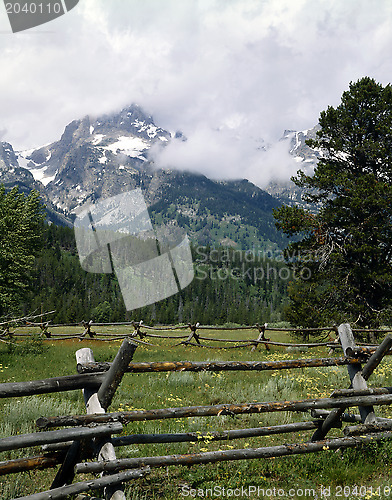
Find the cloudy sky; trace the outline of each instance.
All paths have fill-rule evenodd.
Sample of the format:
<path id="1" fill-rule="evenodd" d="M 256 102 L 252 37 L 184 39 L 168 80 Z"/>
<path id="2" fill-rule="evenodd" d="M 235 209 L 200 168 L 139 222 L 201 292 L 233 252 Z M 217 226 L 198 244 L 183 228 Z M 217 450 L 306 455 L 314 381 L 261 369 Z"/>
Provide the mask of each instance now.
<path id="1" fill-rule="evenodd" d="M 313 127 L 317 122 L 320 111 L 331 105 L 336 106 L 350 82 L 369 75 L 385 85 L 392 80 L 392 1 L 386 0 L 80 0 L 78 5 L 67 14 L 45 25 L 17 34 L 12 34 L 5 9 L 0 5 L 0 139 L 12 143 L 15 149 L 31 148 L 57 140 L 68 122 L 87 114 L 96 115 L 118 110 L 134 102 L 140 104 L 154 119 L 157 124 L 173 132 L 180 130 L 188 137 L 188 142 L 174 141 L 156 160 L 159 165 L 196 170 L 216 178 L 248 178 L 261 186 L 273 175 L 283 175 L 294 168 L 279 144 L 266 154 L 259 151 L 262 139 L 275 144 L 285 129 L 301 130 Z"/>

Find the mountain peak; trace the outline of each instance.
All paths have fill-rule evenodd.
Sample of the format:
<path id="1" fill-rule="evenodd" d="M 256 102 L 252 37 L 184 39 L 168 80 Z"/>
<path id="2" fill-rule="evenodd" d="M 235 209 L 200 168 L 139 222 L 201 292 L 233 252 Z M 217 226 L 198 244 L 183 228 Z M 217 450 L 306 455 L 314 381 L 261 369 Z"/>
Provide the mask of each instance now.
<path id="1" fill-rule="evenodd" d="M 155 125 L 154 121 L 151 115 L 146 114 L 141 107 L 135 104 L 131 104 L 130 106 L 123 108 L 120 112 L 116 112 L 100 116 L 94 119 L 90 118 L 90 134 L 102 134 L 106 135 L 123 133 L 127 135 L 137 136 L 146 140 L 150 141 L 158 137 L 162 137 L 166 140 L 170 139 L 171 135 L 170 133 Z"/>

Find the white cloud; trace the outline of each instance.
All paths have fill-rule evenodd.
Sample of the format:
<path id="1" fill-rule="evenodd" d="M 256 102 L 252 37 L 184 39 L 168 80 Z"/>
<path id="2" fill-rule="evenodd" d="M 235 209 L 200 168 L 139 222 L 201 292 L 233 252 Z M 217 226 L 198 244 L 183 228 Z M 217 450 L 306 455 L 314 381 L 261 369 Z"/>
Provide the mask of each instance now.
<path id="1" fill-rule="evenodd" d="M 269 145 L 259 138 L 252 135 L 251 127 L 247 126 L 240 134 L 236 128 L 223 127 L 219 129 L 211 129 L 207 127 L 200 126 L 190 134 L 189 138 L 175 138 L 170 143 L 158 147 L 150 152 L 152 159 L 162 168 L 186 170 L 202 173 L 213 179 L 238 179 L 245 178 L 264 188 L 272 179 L 283 178 L 288 178 L 296 173 L 299 165 L 288 152 L 290 144 L 286 141 L 279 141 Z"/>
<path id="2" fill-rule="evenodd" d="M 99 115 L 136 102 L 152 114 L 158 125 L 173 131 L 180 129 L 188 138 L 187 142 L 176 142 L 155 158 L 157 162 L 200 171 L 214 177 L 246 177 L 259 183 L 276 171 L 283 174 L 292 167 L 278 145 L 272 153 L 261 155 L 257 148 L 260 138 L 275 142 L 286 129 L 303 129 L 315 126 L 320 111 L 330 104 L 336 105 L 349 82 L 368 75 L 384 84 L 388 83 L 392 72 L 390 49 L 392 45 L 392 3 L 388 0 L 264 0 L 189 0 L 185 2 L 153 0 L 81 0 L 71 12 L 48 24 L 20 34 L 11 34 L 5 12 L 0 12 L 0 62 L 2 70 L 0 81 L 0 128 L 8 130 L 4 138 L 17 148 L 32 147 L 58 139 L 67 123 L 86 114 Z"/>

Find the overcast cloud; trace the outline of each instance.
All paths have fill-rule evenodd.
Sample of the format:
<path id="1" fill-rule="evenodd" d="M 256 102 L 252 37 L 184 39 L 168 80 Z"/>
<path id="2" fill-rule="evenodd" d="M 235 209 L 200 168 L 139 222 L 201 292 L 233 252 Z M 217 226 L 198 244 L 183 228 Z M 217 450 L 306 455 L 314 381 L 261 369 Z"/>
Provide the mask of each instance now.
<path id="1" fill-rule="evenodd" d="M 118 110 L 134 102 L 139 104 L 154 117 L 156 124 L 173 132 L 181 130 L 188 140 L 172 142 L 165 151 L 155 155 L 157 165 L 199 171 L 215 178 L 247 178 L 262 186 L 274 175 L 285 175 L 296 170 L 280 143 L 267 154 L 260 151 L 261 141 L 275 143 L 286 129 L 302 130 L 313 127 L 317 122 L 320 111 L 331 105 L 337 105 L 349 82 L 368 75 L 385 84 L 389 83 L 392 73 L 392 2 L 388 0 L 137 0 L 81 0 L 74 9 L 57 20 L 20 34 L 12 34 L 4 8 L 0 5 L 0 121 L 1 139 L 9 142 L 17 149 L 32 148 L 58 139 L 67 123 L 88 114 L 95 115 Z"/>

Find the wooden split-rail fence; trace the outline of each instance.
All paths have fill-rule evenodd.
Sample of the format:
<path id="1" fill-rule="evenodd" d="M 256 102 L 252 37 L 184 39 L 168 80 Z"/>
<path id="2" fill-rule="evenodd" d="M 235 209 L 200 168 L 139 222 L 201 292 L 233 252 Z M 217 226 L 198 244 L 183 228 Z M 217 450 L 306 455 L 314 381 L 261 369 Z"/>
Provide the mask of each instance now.
<path id="1" fill-rule="evenodd" d="M 175 345 L 179 345 L 213 349 L 234 349 L 251 347 L 253 352 L 260 346 L 264 346 L 267 351 L 273 346 L 288 347 L 293 347 L 293 343 L 276 342 L 267 337 L 267 332 L 294 332 L 304 338 L 308 343 L 296 343 L 295 347 L 305 349 L 326 346 L 333 350 L 342 348 L 335 338 L 337 334 L 337 326 L 316 328 L 280 328 L 270 326 L 266 323 L 247 326 L 209 326 L 198 323 L 184 325 L 162 326 L 154 326 L 146 325 L 141 321 L 134 321 L 115 323 L 96 323 L 92 320 L 66 324 L 51 324 L 50 320 L 42 320 L 48 313 L 38 315 L 0 323 L 0 342 L 14 342 L 20 339 L 31 338 L 33 333 L 22 333 L 24 328 L 39 330 L 38 335 L 43 339 L 52 341 L 75 340 L 83 341 L 84 340 L 109 342 L 126 338 L 131 338 L 135 343 L 157 347 L 151 343 L 154 339 L 179 340 Z M 392 331 L 385 329 L 361 329 L 357 328 L 352 330 L 358 336 L 368 337 L 367 347 L 374 348 L 378 344 L 370 344 L 369 340 L 376 342 L 378 337 Z M 251 335 L 254 330 L 257 334 L 248 338 L 218 338 L 214 336 L 218 331 L 234 332 L 239 331 L 243 332 L 248 331 Z M 125 333 L 100 332 L 95 330 L 105 326 L 106 330 L 119 326 L 123 328 L 129 327 L 132 331 Z M 81 327 L 81 333 L 70 333 L 66 334 L 58 333 L 57 330 L 66 327 Z M 310 334 L 318 336 L 321 341 L 309 343 Z M 213 332 L 213 336 L 207 336 L 202 332 Z"/>
<path id="2" fill-rule="evenodd" d="M 82 389 L 87 413 L 80 415 L 41 417 L 36 422 L 39 432 L 0 439 L 0 451 L 43 445 L 42 455 L 0 462 L 0 475 L 10 474 L 59 466 L 50 489 L 27 496 L 23 500 L 44 500 L 65 498 L 72 495 L 101 489 L 106 500 L 125 500 L 122 484 L 145 475 L 154 467 L 203 464 L 225 461 L 267 458 L 348 448 L 371 442 L 392 438 L 392 419 L 376 417 L 374 406 L 392 404 L 392 387 L 368 388 L 367 381 L 392 346 L 392 335 L 387 335 L 376 348 L 367 349 L 357 346 L 349 324 L 341 324 L 337 330 L 343 352 L 342 357 L 298 359 L 280 361 L 218 362 L 131 362 L 137 346 L 131 339 L 125 339 L 112 363 L 95 363 L 91 348 L 83 348 L 76 352 L 78 374 L 36 381 L 7 383 L 0 384 L 0 397 L 6 398 Z M 125 373 L 258 371 L 346 365 L 351 383 L 349 388 L 335 390 L 329 397 L 312 399 L 236 404 L 231 403 L 214 405 L 113 412 L 107 412 L 113 397 Z M 129 422 L 139 421 L 210 416 L 256 414 L 281 411 L 311 412 L 312 419 L 281 425 L 220 431 L 161 434 L 136 434 L 118 436 Z M 232 440 L 271 435 L 292 433 L 306 430 L 313 432 L 308 442 L 296 442 L 256 448 L 245 448 L 176 455 L 116 458 L 116 447 L 133 444 L 195 442 L 207 437 L 209 441 Z M 328 437 L 329 430 L 342 427 L 342 421 L 347 423 L 340 437 Z M 88 480 L 77 480 L 81 473 L 101 475 Z M 348 413 L 348 408 L 358 407 L 358 414 Z"/>

